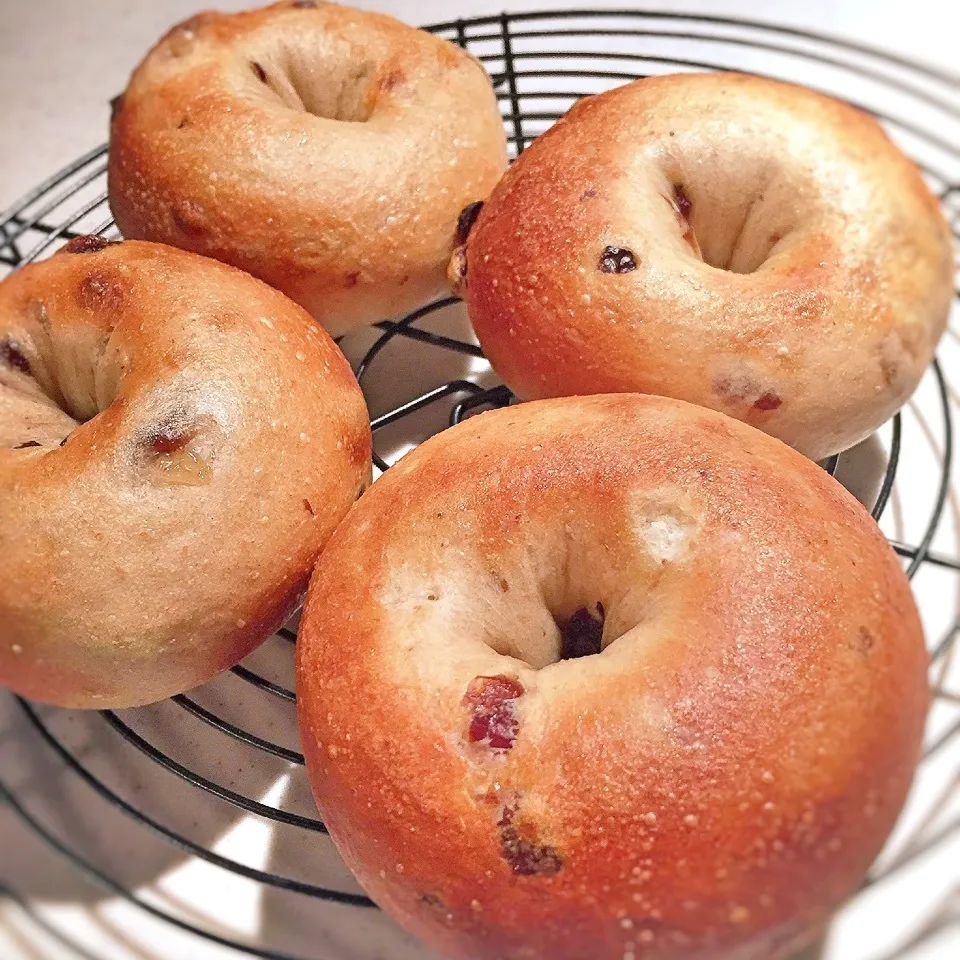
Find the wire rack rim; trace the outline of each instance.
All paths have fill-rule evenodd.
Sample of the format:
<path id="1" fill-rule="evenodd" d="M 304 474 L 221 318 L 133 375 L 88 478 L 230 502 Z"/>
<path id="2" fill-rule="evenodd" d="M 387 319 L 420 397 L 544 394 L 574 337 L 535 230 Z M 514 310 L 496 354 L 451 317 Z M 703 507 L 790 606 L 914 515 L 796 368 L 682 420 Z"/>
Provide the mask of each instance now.
<path id="1" fill-rule="evenodd" d="M 594 18 L 670 20 L 754 29 L 822 43 L 872 57 L 916 72 L 934 80 L 952 85 L 960 83 L 960 74 L 878 47 L 825 31 L 815 31 L 787 24 L 749 18 L 739 18 L 679 11 L 675 12 L 643 8 L 619 8 L 595 7 L 536 11 L 506 12 L 473 18 L 443 21 L 426 25 L 422 29 L 436 33 L 454 30 L 461 31 L 468 27 L 490 26 L 541 20 L 587 19 Z M 473 41 L 473 37 L 466 36 L 466 41 Z"/>
<path id="2" fill-rule="evenodd" d="M 960 108 L 955 102 L 899 78 L 894 80 L 871 68 L 823 55 L 815 55 L 777 44 L 770 43 L 758 44 L 743 38 L 720 37 L 706 34 L 696 38 L 705 42 L 730 44 L 796 56 L 801 59 L 847 70 L 852 73 L 891 86 L 948 114 L 954 118 L 960 118 Z M 633 59 L 659 63 L 688 64 L 694 66 L 701 66 L 704 61 L 684 61 L 654 54 L 624 53 L 585 50 L 575 51 L 521 51 L 514 54 L 515 59 L 546 59 L 561 56 L 605 59 Z M 514 39 L 581 36 L 597 36 L 596 32 L 571 30 L 560 32 L 534 31 L 514 36 Z M 648 38 L 691 39 L 678 31 L 669 33 L 633 30 L 622 30 L 617 35 Z M 483 62 L 494 61 L 501 58 L 498 54 L 482 54 L 477 57 Z M 723 69 L 712 63 L 701 67 L 709 71 Z M 497 40 L 496 34 L 475 38 L 479 40 Z M 735 72 L 751 72 L 740 68 L 729 68 Z"/>

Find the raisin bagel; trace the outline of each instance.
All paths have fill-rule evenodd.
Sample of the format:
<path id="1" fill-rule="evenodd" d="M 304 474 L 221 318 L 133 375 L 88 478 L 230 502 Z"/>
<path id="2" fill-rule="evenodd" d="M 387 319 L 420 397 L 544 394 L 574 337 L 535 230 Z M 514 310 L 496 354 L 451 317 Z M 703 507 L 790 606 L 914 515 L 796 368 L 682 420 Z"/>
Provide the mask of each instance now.
<path id="1" fill-rule="evenodd" d="M 116 101 L 110 136 L 109 193 L 112 210 L 124 236 L 165 242 L 231 263 L 270 283 L 304 306 L 334 334 L 411 309 L 444 290 L 459 210 L 488 194 L 506 166 L 505 136 L 496 97 L 482 65 L 456 45 L 383 15 L 310 0 L 296 0 L 241 14 L 201 13 L 171 30 L 136 69 L 124 94 Z"/>
<path id="2" fill-rule="evenodd" d="M 426 442 L 378 480 L 333 535 L 311 583 L 298 643 L 297 694 L 307 767 L 322 816 L 346 860 L 375 901 L 445 956 L 466 960 L 681 960 L 782 960 L 816 940 L 828 916 L 858 885 L 899 813 L 918 758 L 928 696 L 923 636 L 911 591 L 898 561 L 861 505 L 819 467 L 778 441 L 721 414 L 663 398 L 617 395 L 535 402 L 478 416 Z"/>
<path id="3" fill-rule="evenodd" d="M 283 622 L 302 595 L 319 550 L 369 479 L 371 439 L 364 401 L 349 366 L 327 334 L 287 298 L 240 271 L 189 253 L 145 242 L 108 243 L 98 237 L 80 237 L 47 261 L 19 269 L 0 285 L 0 683 L 27 697 L 70 707 L 124 707 L 147 703 L 191 688 L 241 659 Z"/>
<path id="4" fill-rule="evenodd" d="M 915 166 L 891 142 L 874 119 L 853 107 L 800 87 L 757 77 L 725 73 L 654 76 L 581 101 L 522 155 L 486 203 L 450 271 L 463 288 L 476 333 L 498 373 L 521 398 L 632 391 L 681 398 L 742 419 L 817 459 L 845 449 L 871 433 L 904 403 L 926 369 L 946 322 L 952 293 L 953 256 L 949 227 Z"/>

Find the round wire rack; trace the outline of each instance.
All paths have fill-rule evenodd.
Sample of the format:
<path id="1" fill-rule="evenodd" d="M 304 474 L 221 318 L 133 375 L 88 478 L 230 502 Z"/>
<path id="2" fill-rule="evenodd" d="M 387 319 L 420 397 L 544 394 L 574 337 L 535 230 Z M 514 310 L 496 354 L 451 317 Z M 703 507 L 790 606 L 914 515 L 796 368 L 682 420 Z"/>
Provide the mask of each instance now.
<path id="1" fill-rule="evenodd" d="M 342 957 L 421 957 L 425 955 L 372 908 L 337 858 L 309 798 L 293 712 L 292 663 L 297 618 L 243 663 L 203 688 L 146 709 L 94 714 L 54 710 L 8 695 L 0 779 L 0 832 L 9 855 L 0 857 L 0 892 L 50 938 L 77 956 L 259 957 L 265 960 L 337 960 Z M 471 50 L 491 71 L 514 156 L 561 115 L 575 99 L 645 75 L 685 70 L 738 69 L 791 80 L 837 95 L 875 114 L 920 166 L 960 238 L 960 79 L 856 43 L 757 22 L 661 12 L 564 11 L 504 15 L 443 23 L 427 28 Z M 960 920 L 960 678 L 952 666 L 958 619 L 957 513 L 951 482 L 955 390 L 948 373 L 960 366 L 960 340 L 951 330 L 913 402 L 875 437 L 823 465 L 859 496 L 881 524 L 914 583 L 929 638 L 934 700 L 925 754 L 913 798 L 893 839 L 856 900 L 842 914 L 828 956 L 850 960 L 904 956 L 955 940 Z M 341 341 L 372 410 L 375 474 L 433 433 L 481 410 L 512 402 L 483 359 L 458 300 L 449 297 Z M 0 273 L 47 255 L 71 237 L 90 232 L 116 237 L 105 196 L 106 147 L 98 147 L 43 183 L 0 216 Z M 24 868 L 37 839 L 64 868 L 54 883 Z M 82 903 L 97 905 L 95 921 L 69 925 L 63 906 L 83 887 Z"/>

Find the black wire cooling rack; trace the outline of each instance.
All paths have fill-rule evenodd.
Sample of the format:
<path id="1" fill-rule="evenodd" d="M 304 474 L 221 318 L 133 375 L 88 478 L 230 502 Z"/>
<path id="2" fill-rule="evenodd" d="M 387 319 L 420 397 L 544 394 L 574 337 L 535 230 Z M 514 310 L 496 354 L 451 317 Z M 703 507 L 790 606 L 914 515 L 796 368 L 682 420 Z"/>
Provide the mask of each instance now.
<path id="1" fill-rule="evenodd" d="M 311 812 L 293 718 L 292 655 L 295 627 L 291 624 L 247 661 L 207 687 L 142 710 L 76 715 L 8 697 L 33 758 L 41 755 L 56 792 L 81 797 L 87 814 L 52 812 L 28 778 L 15 785 L 0 766 L 0 798 L 24 827 L 111 899 L 154 921 L 153 943 L 185 934 L 173 956 L 193 958 L 201 948 L 222 947 L 221 956 L 247 955 L 272 960 L 336 960 L 343 956 L 420 956 L 408 941 L 382 939 L 368 952 L 340 952 L 335 937 L 311 931 L 312 903 L 323 901 L 354 911 L 372 907 L 318 837 L 326 828 Z M 757 22 L 661 12 L 566 11 L 526 13 L 444 23 L 427 28 L 464 46 L 485 63 L 494 80 L 514 156 L 564 112 L 575 99 L 643 75 L 681 70 L 740 69 L 807 84 L 844 98 L 876 114 L 921 167 L 957 232 L 960 215 L 960 82 L 955 76 L 848 41 Z M 494 381 L 455 299 L 448 298 L 343 340 L 374 415 L 375 468 L 380 471 L 426 436 L 475 412 L 511 402 L 510 393 Z M 240 882 L 299 901 L 285 911 L 307 932 L 296 940 L 284 935 L 284 924 L 240 934 L 204 911 L 202 901 L 173 902 L 120 879 L 110 844 L 90 837 L 89 822 L 114 817 L 116 835 L 145 834 L 170 852 L 160 865 L 203 863 L 211 885 Z M 44 182 L 0 217 L 0 273 L 46 255 L 72 236 L 94 232 L 116 237 L 105 196 L 106 147 L 99 147 Z M 926 749 L 924 767 L 940 762 L 942 785 L 901 834 L 894 855 L 881 862 L 867 883 L 874 887 L 902 874 L 960 833 L 960 818 L 950 811 L 960 782 L 960 758 L 942 763 L 960 739 L 960 697 L 946 683 L 959 624 L 956 613 L 931 641 L 932 678 L 941 716 Z M 937 590 L 952 590 L 960 563 L 955 548 L 935 549 L 951 497 L 952 389 L 940 363 L 933 364 L 920 417 L 909 420 L 937 456 L 921 493 L 911 497 L 912 533 L 890 538 L 910 577 L 931 568 L 952 579 Z M 224 851 L 217 834 L 184 822 L 183 804 L 228 811 L 230 825 L 248 820 L 292 837 L 288 869 L 252 864 Z M 892 501 L 909 438 L 908 416 L 897 415 L 885 430 L 866 504 L 879 521 Z M 916 929 L 882 957 L 905 956 L 959 921 L 959 868 L 917 918 Z M 31 891 L 18 890 L 15 873 L 2 892 L 53 937 L 81 956 L 94 956 L 38 907 Z M 166 807 L 153 799 L 159 781 L 180 791 Z M 314 844 L 333 866 L 319 871 L 305 852 Z M 843 479 L 846 455 L 830 458 L 824 468 Z M 278 795 L 268 786 L 279 779 L 287 785 Z M 132 780 L 117 774 L 129 766 L 138 772 Z"/>

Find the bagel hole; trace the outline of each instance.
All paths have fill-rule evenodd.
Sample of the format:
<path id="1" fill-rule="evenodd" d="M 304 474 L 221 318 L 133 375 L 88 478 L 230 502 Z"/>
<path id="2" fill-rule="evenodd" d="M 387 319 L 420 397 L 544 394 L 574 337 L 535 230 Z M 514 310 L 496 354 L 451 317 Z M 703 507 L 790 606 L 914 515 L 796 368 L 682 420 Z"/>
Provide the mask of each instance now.
<path id="1" fill-rule="evenodd" d="M 697 200 L 692 197 L 690 187 L 678 179 L 670 184 L 668 200 L 673 210 L 683 240 L 697 259 L 718 270 L 744 275 L 752 274 L 763 265 L 787 232 L 787 228 L 763 223 L 757 214 L 766 198 L 763 188 L 744 199 L 737 209 L 723 211 L 714 209 L 709 197 Z"/>
<path id="2" fill-rule="evenodd" d="M 772 234 L 766 242 L 752 243 L 748 246 L 742 242 L 745 231 L 745 223 L 734 239 L 730 247 L 722 257 L 716 258 L 716 262 L 706 255 L 702 256 L 703 261 L 714 268 L 727 272 L 742 275 L 749 275 L 755 272 L 766 263 L 775 246 L 782 240 L 779 234 Z"/>
<path id="3" fill-rule="evenodd" d="M 602 652 L 604 627 L 606 618 L 603 603 L 597 602 L 592 608 L 582 607 L 574 612 L 570 617 L 565 619 L 555 618 L 560 637 L 560 651 L 559 660 L 579 659 L 584 657 L 596 655 Z"/>
<path id="4" fill-rule="evenodd" d="M 348 123 L 363 123 L 369 120 L 376 103 L 376 97 L 370 95 L 378 67 L 370 62 L 354 62 L 344 54 L 340 56 L 326 54 L 307 49 L 303 51 L 288 49 L 275 52 L 274 57 L 259 56 L 249 62 L 251 72 L 255 81 L 268 90 L 287 108 L 325 119 Z"/>
<path id="5" fill-rule="evenodd" d="M 539 631 L 527 629 L 487 636 L 484 642 L 500 655 L 510 657 L 538 670 L 566 660 L 576 660 L 599 655 L 613 640 L 604 636 L 608 616 L 603 603 L 598 602 L 558 612 L 544 609 Z M 501 583 L 499 590 L 506 593 Z"/>
<path id="6" fill-rule="evenodd" d="M 106 359 L 111 334 L 94 326 L 76 328 L 68 341 L 52 342 L 46 304 L 36 299 L 27 305 L 24 318 L 29 332 L 23 339 L 15 335 L 0 336 L 0 389 L 9 395 L 16 422 L 0 425 L 0 445 L 14 447 L 25 441 L 38 439 L 44 447 L 56 449 L 79 426 L 91 420 L 113 403 L 117 392 L 118 365 Z M 95 275 L 88 275 L 77 291 L 78 304 L 85 307 L 84 296 L 102 292 Z"/>

